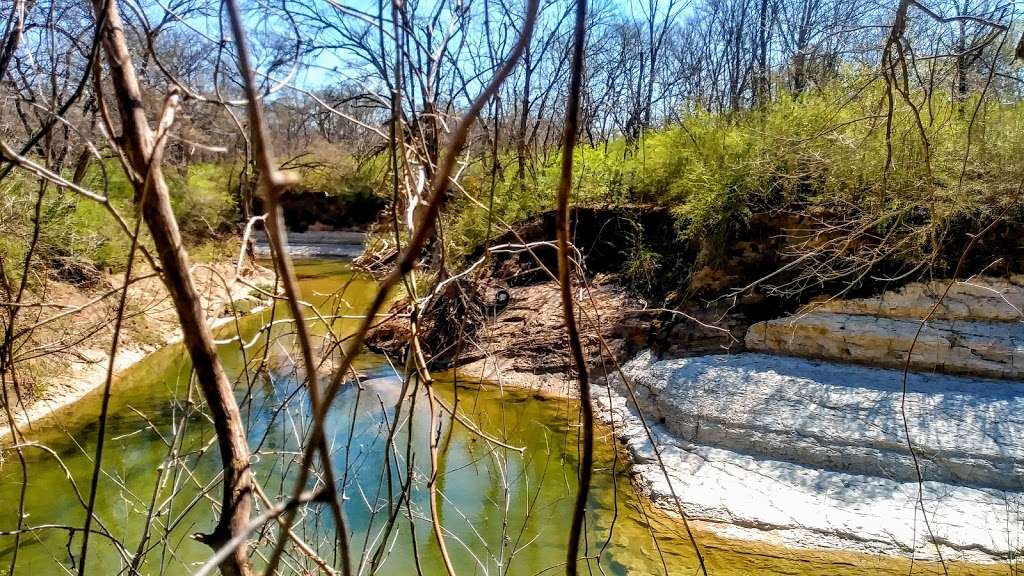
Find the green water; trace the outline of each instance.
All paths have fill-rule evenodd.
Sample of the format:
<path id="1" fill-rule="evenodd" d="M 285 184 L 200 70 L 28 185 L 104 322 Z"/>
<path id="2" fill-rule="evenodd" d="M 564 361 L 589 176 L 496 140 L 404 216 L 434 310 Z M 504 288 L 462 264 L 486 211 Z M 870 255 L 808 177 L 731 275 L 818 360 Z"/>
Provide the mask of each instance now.
<path id="1" fill-rule="evenodd" d="M 439 469 L 440 513 L 448 546 L 459 574 L 527 575 L 564 573 L 565 544 L 576 487 L 577 407 L 572 401 L 538 397 L 526 392 L 464 382 L 451 374 L 439 376 L 435 389 L 445 404 L 454 405 L 483 431 L 524 452 L 497 447 L 462 425 L 442 419 Z M 90 538 L 88 574 L 127 574 L 126 561 L 140 548 L 148 550 L 140 574 L 187 574 L 196 570 L 211 552 L 189 536 L 212 529 L 218 465 L 211 426 L 196 409 L 202 397 L 189 380 L 189 366 L 181 346 L 169 346 L 132 367 L 115 385 L 97 507 L 98 517 L 123 548 L 100 536 Z M 369 557 L 381 545 L 381 529 L 390 510 L 384 448 L 388 424 L 394 422 L 401 381 L 383 357 L 363 353 L 355 368 L 368 377 L 361 387 L 349 384 L 335 402 L 327 426 L 336 470 L 344 488 L 353 549 L 363 573 L 369 573 Z M 623 457 L 618 454 L 607 430 L 601 429 L 597 448 L 596 469 L 586 531 L 588 562 L 580 562 L 584 574 L 694 574 L 698 563 L 679 523 L 657 512 L 634 492 Z M 243 352 L 236 341 L 220 346 L 226 368 L 238 379 L 237 393 L 247 422 L 257 478 L 272 500 L 291 492 L 296 468 L 297 431 L 308 422 L 308 407 L 293 371 L 290 326 L 283 322 Z M 25 447 L 28 471 L 24 526 L 82 525 L 85 513 L 74 488 L 87 495 L 96 437 L 100 397 L 94 393 L 57 416 L 35 424 L 27 437 L 53 451 Z M 426 398 L 418 394 L 407 398 L 392 457 L 403 472 L 392 476 L 392 498 L 397 498 L 409 457 L 416 471 L 411 496 L 382 555 L 378 573 L 395 575 L 444 573 L 431 527 L 425 481 L 429 468 L 429 417 Z M 723 540 L 700 530 L 696 533 L 712 574 L 907 574 L 904 561 L 848 554 L 802 552 Z M 344 262 L 308 262 L 298 265 L 305 296 L 325 314 L 353 314 L 364 309 L 375 288 L 370 279 L 353 273 Z M 82 535 L 51 527 L 22 534 L 14 573 L 40 576 L 73 572 Z M 12 450 L 4 450 L 0 467 L 0 530 L 14 530 L 23 472 Z M 335 561 L 330 515 L 325 508 L 312 506 L 295 531 L 325 559 Z M 243 340 L 249 341 L 274 313 L 268 310 L 241 321 Z M 7 572 L 14 554 L 14 536 L 0 536 L 0 575 Z M 314 565 L 299 553 L 288 557 L 287 573 L 316 573 Z M 352 331 L 355 319 L 336 319 L 330 325 L 338 335 Z M 942 573 L 933 566 L 916 563 L 914 574 Z M 252 558 L 258 566 L 269 549 L 265 539 Z M 954 567 L 954 573 L 982 573 L 979 567 Z M 263 360 L 269 368 L 256 375 L 252 370 Z M 235 333 L 234 326 L 220 330 L 220 339 Z M 160 513 L 149 517 L 152 501 Z M 287 319 L 279 309 L 274 319 Z"/>

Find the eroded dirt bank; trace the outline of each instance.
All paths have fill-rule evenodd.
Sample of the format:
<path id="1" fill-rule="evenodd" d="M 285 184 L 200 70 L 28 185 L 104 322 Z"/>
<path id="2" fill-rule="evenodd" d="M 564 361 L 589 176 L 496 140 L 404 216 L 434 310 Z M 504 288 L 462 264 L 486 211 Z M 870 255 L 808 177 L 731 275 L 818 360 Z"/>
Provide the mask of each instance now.
<path id="1" fill-rule="evenodd" d="M 749 326 L 782 318 L 813 302 L 822 308 L 826 299 L 867 297 L 898 289 L 915 279 L 904 267 L 915 263 L 882 261 L 858 279 L 828 278 L 810 281 L 806 267 L 816 260 L 806 255 L 807 236 L 827 238 L 814 232 L 825 216 L 755 213 L 740 227 L 731 227 L 723 235 L 681 237 L 667 208 L 640 205 L 632 208 L 575 208 L 572 215 L 573 242 L 578 252 L 576 282 L 590 287 L 576 294 L 584 317 L 580 321 L 589 350 L 590 370 L 603 369 L 597 335 L 604 337 L 613 355 L 623 362 L 645 348 L 667 358 L 745 351 Z M 548 211 L 481 246 L 465 260 L 474 263 L 486 255 L 482 265 L 452 283 L 422 312 L 422 342 L 436 367 L 477 364 L 490 353 L 492 366 L 501 366 L 540 385 L 531 375 L 544 375 L 545 387 L 568 371 L 554 273 L 557 269 L 554 213 Z M 965 269 L 983 269 L 991 276 L 1019 274 L 1024 270 L 1024 259 L 1017 255 L 1019 225 L 1005 224 L 979 239 L 962 263 Z M 408 340 L 408 321 L 400 317 L 370 334 L 367 342 L 375 350 L 399 356 Z M 958 234 L 951 231 L 945 248 L 932 256 L 932 274 L 952 274 L 973 228 L 968 222 Z M 386 270 L 394 251 L 384 254 L 366 254 L 355 261 L 371 269 Z"/>
<path id="2" fill-rule="evenodd" d="M 600 375 L 614 367 L 613 360 L 624 361 L 647 347 L 672 356 L 687 356 L 743 349 L 743 335 L 750 323 L 774 317 L 766 311 L 783 305 L 756 294 L 712 302 L 735 277 L 708 266 L 693 265 L 685 290 L 673 292 L 673 280 L 656 265 L 638 272 L 632 267 L 641 252 L 657 253 L 659 259 L 688 259 L 695 262 L 701 249 L 697 243 L 680 242 L 665 209 L 643 207 L 635 209 L 576 209 L 573 214 L 574 243 L 579 249 L 577 278 L 586 285 L 578 293 L 581 332 L 591 369 Z M 508 380 L 509 384 L 565 394 L 571 393 L 570 368 L 557 283 L 552 279 L 557 266 L 554 244 L 554 213 L 546 213 L 491 241 L 485 264 L 462 278 L 447 284 L 444 293 L 430 302 L 421 317 L 424 348 L 435 367 L 460 367 L 463 372 L 484 378 Z M 406 315 L 383 324 L 368 335 L 369 348 L 399 358 L 410 340 Z M 752 277 L 778 262 L 771 251 L 750 249 L 751 243 L 727 255 L 726 268 L 741 273 L 739 280 Z M 671 310 L 649 304 L 669 294 L 683 303 Z M 407 301 L 398 301 L 392 311 L 409 313 Z M 470 260 L 485 256 L 483 247 Z M 642 283 L 644 291 L 631 289 Z"/>
<path id="3" fill-rule="evenodd" d="M 86 283 L 73 284 L 60 279 L 49 279 L 42 293 L 27 295 L 26 300 L 60 303 L 33 309 L 20 317 L 20 325 L 31 329 L 16 353 L 19 363 L 17 391 L 13 386 L 9 390 L 15 421 L 20 429 L 30 429 L 33 421 L 74 403 L 95 388 L 103 385 L 110 360 L 110 346 L 123 276 L 106 274 Z M 164 284 L 152 271 L 141 270 L 128 289 L 125 318 L 114 365 L 116 375 L 153 352 L 182 338 L 175 309 Z M 198 264 L 193 267 L 194 278 L 210 327 L 217 327 L 264 304 L 265 298 L 261 291 L 273 292 L 274 276 L 272 271 L 255 265 L 246 265 L 238 275 L 234 263 Z M 10 439 L 9 419 L 4 414 L 0 419 L 0 442 Z"/>

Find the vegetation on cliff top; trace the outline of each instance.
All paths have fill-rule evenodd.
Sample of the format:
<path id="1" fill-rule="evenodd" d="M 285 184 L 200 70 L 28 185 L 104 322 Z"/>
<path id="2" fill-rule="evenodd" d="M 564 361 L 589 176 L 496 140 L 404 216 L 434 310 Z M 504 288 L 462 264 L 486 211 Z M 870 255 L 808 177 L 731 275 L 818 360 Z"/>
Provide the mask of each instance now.
<path id="1" fill-rule="evenodd" d="M 582 207 L 663 207 L 669 211 L 679 240 L 698 248 L 696 267 L 720 265 L 725 242 L 741 241 L 750 218 L 756 213 L 783 214 L 806 220 L 808 229 L 797 243 L 839 229 L 849 238 L 857 237 L 891 268 L 914 267 L 940 249 L 947 231 L 974 232 L 996 217 L 1019 220 L 1024 166 L 1017 160 L 1024 151 L 1024 105 L 1010 95 L 953 101 L 946 93 L 917 91 L 896 107 L 890 124 L 886 122 L 884 81 L 850 73 L 822 88 L 796 95 L 787 92 L 760 108 L 723 115 L 697 110 L 670 126 L 646 132 L 635 145 L 622 138 L 577 148 L 574 201 Z M 457 194 L 449 207 L 447 240 L 453 255 L 473 254 L 498 228 L 494 222 L 521 222 L 552 209 L 558 177 L 559 154 L 550 154 L 526 182 L 498 177 L 492 184 L 486 163 L 479 163 L 463 177 L 464 194 Z M 626 253 L 623 279 L 643 293 L 661 273 L 691 272 L 693 262 L 676 262 L 645 247 L 640 229 L 632 251 Z M 846 262 L 841 253 L 826 273 L 852 275 L 864 271 L 863 262 Z M 793 246 L 793 258 L 820 247 L 819 241 L 810 246 Z M 872 258 L 851 248 L 850 258 Z"/>

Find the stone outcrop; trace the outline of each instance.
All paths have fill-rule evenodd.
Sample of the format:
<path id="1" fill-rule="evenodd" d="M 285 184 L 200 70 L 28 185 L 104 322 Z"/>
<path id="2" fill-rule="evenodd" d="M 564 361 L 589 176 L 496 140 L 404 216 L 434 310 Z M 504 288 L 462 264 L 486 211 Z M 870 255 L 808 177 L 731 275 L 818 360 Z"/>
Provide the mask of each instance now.
<path id="1" fill-rule="evenodd" d="M 910 373 L 903 396 L 903 372 L 757 354 L 745 354 L 656 361 L 646 352 L 627 364 L 624 370 L 646 414 L 684 442 L 720 447 L 754 456 L 789 461 L 811 467 L 906 481 L 918 479 L 907 439 L 909 433 L 924 479 L 1011 490 L 1024 488 L 1024 384 Z"/>
<path id="2" fill-rule="evenodd" d="M 1013 275 L 1007 278 L 980 277 L 960 282 L 943 281 L 939 280 L 925 283 L 910 283 L 895 291 L 887 291 L 876 297 L 846 300 L 830 300 L 813 303 L 808 306 L 809 311 L 864 315 L 921 320 L 930 316 L 934 320 L 965 320 L 979 322 L 1014 322 L 1024 320 L 1024 275 Z"/>
<path id="3" fill-rule="evenodd" d="M 323 257 L 354 258 L 363 252 L 365 237 L 365 233 L 357 231 L 339 230 L 313 230 L 304 232 L 289 232 L 287 237 L 289 253 L 294 258 L 318 258 Z M 270 246 L 265 231 L 260 230 L 253 233 L 255 253 L 262 257 L 270 257 Z"/>
<path id="4" fill-rule="evenodd" d="M 611 388 L 597 388 L 593 396 L 634 456 L 634 471 L 664 508 L 676 510 L 674 493 L 690 518 L 723 523 L 725 533 L 801 546 L 848 548 L 903 555 L 913 550 L 918 557 L 937 558 L 937 546 L 947 559 L 992 560 L 1015 553 L 1022 531 L 1022 489 L 1024 384 L 944 376 L 909 374 L 904 405 L 902 371 L 753 354 L 662 360 L 646 352 L 623 366 L 639 406 L 634 404 L 623 380 L 613 378 Z M 931 533 L 924 527 L 917 502 L 919 488 L 926 504 Z M 638 416 L 644 413 L 659 449 L 662 465 Z M 907 444 L 902 413 L 905 408 L 913 455 Z M 924 481 L 919 486 L 913 456 L 919 460 Z"/>
<path id="5" fill-rule="evenodd" d="M 754 351 L 824 359 L 902 369 L 909 364 L 911 370 L 1011 379 L 1024 378 L 1024 323 L 1020 323 L 1024 300 L 1024 277 L 1016 276 L 1009 279 L 979 279 L 966 283 L 935 282 L 911 284 L 896 292 L 887 292 L 877 297 L 854 300 L 835 300 L 810 304 L 806 310 L 791 317 L 760 322 L 750 327 L 745 338 L 747 348 Z"/>
<path id="6" fill-rule="evenodd" d="M 911 370 L 1012 379 L 1024 378 L 1024 324 L 938 320 L 928 322 L 922 327 L 920 321 L 852 314 L 815 312 L 754 324 L 744 337 L 747 348 L 755 351 L 903 369 L 909 353 Z"/>
<path id="7" fill-rule="evenodd" d="M 643 352 L 624 366 L 623 377 L 611 377 L 609 387 L 595 390 L 595 400 L 633 454 L 635 474 L 663 507 L 720 525 L 727 535 L 806 547 L 833 547 L 928 558 L 994 561 L 1019 554 L 1024 519 L 1024 275 L 1005 278 L 916 283 L 868 299 L 814 301 L 792 316 L 754 323 L 747 331 L 743 343 L 755 353 L 662 359 L 654 352 Z"/>

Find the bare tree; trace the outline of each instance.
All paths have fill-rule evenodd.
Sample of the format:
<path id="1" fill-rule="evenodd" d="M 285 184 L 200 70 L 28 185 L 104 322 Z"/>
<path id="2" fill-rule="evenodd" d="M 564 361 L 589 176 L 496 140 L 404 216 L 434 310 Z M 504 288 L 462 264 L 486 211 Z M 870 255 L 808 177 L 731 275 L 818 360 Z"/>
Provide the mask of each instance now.
<path id="1" fill-rule="evenodd" d="M 191 276 L 189 260 L 171 207 L 168 188 L 162 172 L 160 141 L 150 126 L 117 3 L 97 0 L 93 4 L 97 25 L 103 27 L 102 44 L 106 54 L 112 90 L 116 99 L 122 133 L 120 140 L 125 161 L 124 168 L 135 190 L 135 196 L 159 256 L 163 277 L 173 298 L 193 367 L 208 404 L 216 432 L 224 474 L 220 518 L 213 532 L 197 536 L 200 540 L 216 549 L 244 530 L 249 521 L 252 497 L 248 447 L 241 415 L 230 383 L 220 362 Z M 251 573 L 246 547 L 238 547 L 221 565 L 222 574 L 233 576 Z M 113 125 L 107 120 L 109 129 L 113 134 Z M 83 557 L 87 548 L 83 542 Z"/>

